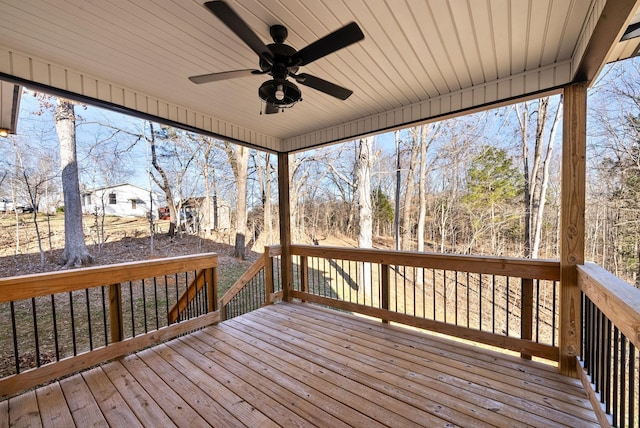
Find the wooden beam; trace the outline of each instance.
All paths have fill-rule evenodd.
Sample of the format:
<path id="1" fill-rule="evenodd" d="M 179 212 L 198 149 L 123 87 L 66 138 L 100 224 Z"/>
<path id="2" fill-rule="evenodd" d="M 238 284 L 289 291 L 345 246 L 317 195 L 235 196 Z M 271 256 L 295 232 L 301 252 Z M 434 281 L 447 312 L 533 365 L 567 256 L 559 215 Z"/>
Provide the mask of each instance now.
<path id="1" fill-rule="evenodd" d="M 604 6 L 599 18 L 594 29 L 589 38 L 589 42 L 577 68 L 574 81 L 579 82 L 586 81 L 590 82 L 597 77 L 604 66 L 609 56 L 610 51 L 621 38 L 637 8 L 637 0 L 608 0 Z"/>
<path id="2" fill-rule="evenodd" d="M 283 297 L 283 301 L 289 301 L 292 288 L 292 269 L 291 248 L 290 204 L 289 181 L 289 159 L 287 153 L 278 153 L 278 184 L 279 206 L 279 224 L 281 252 L 281 274 Z"/>
<path id="3" fill-rule="evenodd" d="M 587 83 L 583 82 L 567 86 L 564 90 L 564 106 L 562 164 L 560 256 L 561 277 L 559 339 L 560 354 L 559 363 L 560 372 L 568 376 L 578 377 L 578 368 L 575 360 L 579 353 L 581 324 L 580 301 L 580 292 L 576 265 L 584 264 L 584 246 L 585 224 L 584 218 L 585 202 L 586 119 L 586 101 Z"/>

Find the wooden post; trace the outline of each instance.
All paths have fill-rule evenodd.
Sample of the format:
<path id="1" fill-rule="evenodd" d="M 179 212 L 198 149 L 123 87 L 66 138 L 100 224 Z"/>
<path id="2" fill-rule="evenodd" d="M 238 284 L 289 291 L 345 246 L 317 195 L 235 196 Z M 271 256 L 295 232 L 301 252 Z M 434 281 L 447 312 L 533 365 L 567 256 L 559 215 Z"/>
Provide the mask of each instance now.
<path id="1" fill-rule="evenodd" d="M 266 300 L 265 304 L 273 303 L 271 299 L 271 296 L 274 291 L 273 274 L 273 260 L 270 255 L 270 247 L 265 246 L 263 255 L 264 259 L 265 283 L 265 296 Z"/>
<path id="2" fill-rule="evenodd" d="M 292 289 L 292 262 L 290 244 L 291 246 L 290 204 L 289 181 L 289 161 L 287 153 L 278 153 L 278 184 L 279 206 L 279 224 L 281 252 L 281 275 L 282 283 L 283 301 L 291 301 L 290 292 Z"/>
<path id="3" fill-rule="evenodd" d="M 209 298 L 207 303 L 208 305 L 208 312 L 212 312 L 216 310 L 218 305 L 217 286 L 217 267 L 213 267 L 205 270 L 205 281 L 207 285 L 207 291 Z"/>
<path id="4" fill-rule="evenodd" d="M 586 123 L 587 83 L 577 83 L 564 88 L 563 150 L 562 157 L 561 214 L 560 259 L 561 277 L 559 339 L 560 354 L 559 359 L 559 368 L 561 373 L 568 376 L 578 377 L 577 357 L 579 353 L 581 324 L 580 301 L 580 290 L 578 285 L 576 265 L 584 263 L 584 228 L 586 157 Z"/>
<path id="5" fill-rule="evenodd" d="M 220 299 L 218 303 L 218 305 L 220 313 L 220 320 L 221 322 L 226 320 L 227 318 L 226 310 L 226 306 L 222 303 L 222 299 Z"/>
<path id="6" fill-rule="evenodd" d="M 390 266 L 387 264 L 381 264 L 381 308 L 388 310 L 390 303 Z M 383 319 L 382 322 L 387 323 L 390 321 Z"/>
<path id="7" fill-rule="evenodd" d="M 521 278 L 521 338 L 531 340 L 533 331 L 533 279 L 527 278 Z M 529 354 L 521 353 L 521 358 L 531 360 L 531 355 Z"/>
<path id="8" fill-rule="evenodd" d="M 120 341 L 124 338 L 122 312 L 122 307 L 121 284 L 119 283 L 109 285 L 109 311 L 110 327 L 111 341 L 112 343 Z"/>

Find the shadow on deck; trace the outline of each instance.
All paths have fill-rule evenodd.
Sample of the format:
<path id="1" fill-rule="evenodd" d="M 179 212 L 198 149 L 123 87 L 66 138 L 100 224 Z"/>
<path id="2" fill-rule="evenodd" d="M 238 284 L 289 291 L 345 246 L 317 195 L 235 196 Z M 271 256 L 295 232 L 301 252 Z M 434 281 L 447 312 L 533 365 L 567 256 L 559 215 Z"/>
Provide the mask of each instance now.
<path id="1" fill-rule="evenodd" d="M 558 426 L 597 426 L 596 418 L 581 382 L 558 374 L 557 368 L 392 325 L 302 303 L 284 303 L 271 305 L 17 396 L 0 403 L 0 426 L 86 426 L 96 424 L 116 426 L 350 426 Z"/>

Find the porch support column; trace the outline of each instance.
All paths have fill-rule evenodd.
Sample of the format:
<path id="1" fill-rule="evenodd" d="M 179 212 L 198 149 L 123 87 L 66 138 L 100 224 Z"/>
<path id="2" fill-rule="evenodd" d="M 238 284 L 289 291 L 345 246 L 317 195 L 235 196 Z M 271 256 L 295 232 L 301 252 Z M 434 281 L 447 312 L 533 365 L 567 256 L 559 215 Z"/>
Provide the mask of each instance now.
<path id="1" fill-rule="evenodd" d="M 279 208 L 279 224 L 281 252 L 281 276 L 283 296 L 283 301 L 290 301 L 290 291 L 292 288 L 292 260 L 290 251 L 291 239 L 290 214 L 289 172 L 289 159 L 287 153 L 278 153 L 278 186 Z"/>
<path id="2" fill-rule="evenodd" d="M 580 82 L 564 88 L 564 107 L 562 157 L 561 213 L 560 254 L 561 277 L 559 339 L 559 369 L 562 374 L 573 377 L 578 377 L 578 368 L 577 357 L 580 351 L 581 316 L 580 309 L 580 292 L 578 284 L 576 265 L 584 264 L 585 206 L 586 113 L 587 83 Z"/>

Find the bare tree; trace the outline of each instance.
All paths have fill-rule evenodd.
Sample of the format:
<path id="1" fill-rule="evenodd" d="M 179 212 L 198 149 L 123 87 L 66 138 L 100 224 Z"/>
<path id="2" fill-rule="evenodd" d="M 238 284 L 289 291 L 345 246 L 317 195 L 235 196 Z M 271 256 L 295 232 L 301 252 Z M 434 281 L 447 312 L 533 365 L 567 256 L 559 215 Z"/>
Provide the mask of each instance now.
<path id="1" fill-rule="evenodd" d="M 409 140 L 409 147 L 410 155 L 409 166 L 406 179 L 405 194 L 402 212 L 401 245 L 401 250 L 412 250 L 412 229 L 413 219 L 412 215 L 413 211 L 413 200 L 415 188 L 415 177 L 418 155 L 420 151 L 420 127 L 414 127 L 409 130 L 410 137 Z"/>
<path id="2" fill-rule="evenodd" d="M 57 176 L 58 170 L 53 168 L 54 161 L 49 154 L 39 152 L 38 148 L 29 145 L 21 144 L 12 137 L 11 142 L 15 154 L 17 179 L 20 183 L 24 190 L 26 198 L 32 209 L 32 221 L 35 229 L 37 242 L 40 256 L 40 265 L 44 266 L 45 256 L 40 233 L 38 219 L 38 209 L 41 199 L 44 195 L 47 187 L 52 180 Z"/>
<path id="3" fill-rule="evenodd" d="M 546 97 L 532 102 L 526 102 L 516 106 L 521 141 L 524 181 L 525 218 L 524 223 L 524 247 L 525 257 L 538 258 L 541 241 L 544 211 L 549 180 L 549 171 L 555 137 L 562 113 L 562 102 L 561 98 L 552 119 L 549 110 L 550 98 Z M 530 111 L 531 106 L 537 108 L 535 112 L 536 119 L 535 126 L 535 133 L 531 136 L 528 130 L 531 116 Z M 529 153 L 531 143 L 533 147 L 533 154 Z M 547 127 L 550 127 L 547 134 Z"/>
<path id="4" fill-rule="evenodd" d="M 71 101 L 59 97 L 54 116 L 54 122 L 60 145 L 60 153 L 62 172 L 62 180 L 65 214 L 65 246 L 60 261 L 64 268 L 77 267 L 90 263 L 93 259 L 88 250 L 85 241 L 82 220 L 82 213 L 81 198 L 79 186 L 78 170 L 76 146 L 76 119 L 73 105 Z"/>
<path id="5" fill-rule="evenodd" d="M 237 188 L 236 211 L 236 228 L 234 256 L 244 260 L 246 258 L 245 249 L 247 229 L 247 187 L 248 165 L 250 149 L 246 147 L 238 145 L 233 146 L 229 143 L 225 141 L 225 150 L 232 168 Z"/>

